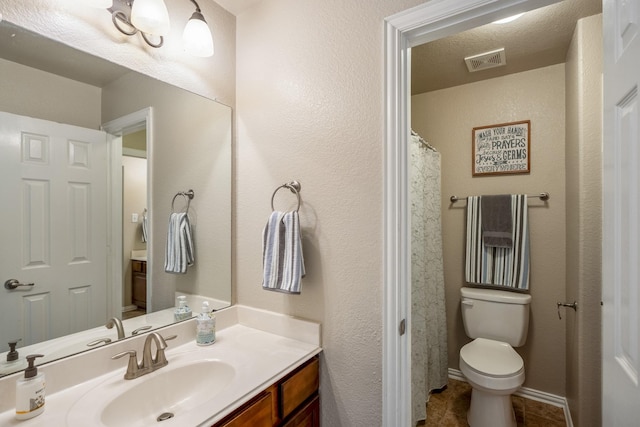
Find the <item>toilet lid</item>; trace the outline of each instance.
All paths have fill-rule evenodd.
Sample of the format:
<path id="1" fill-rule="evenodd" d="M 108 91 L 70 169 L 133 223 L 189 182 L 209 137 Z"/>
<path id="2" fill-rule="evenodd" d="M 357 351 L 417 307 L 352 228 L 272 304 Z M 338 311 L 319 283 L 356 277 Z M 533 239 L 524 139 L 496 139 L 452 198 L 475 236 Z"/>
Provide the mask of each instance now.
<path id="1" fill-rule="evenodd" d="M 519 354 L 507 343 L 482 338 L 478 338 L 464 346 L 460 351 L 460 356 L 469 367 L 483 374 L 496 377 L 511 376 L 523 369 L 523 361 Z"/>

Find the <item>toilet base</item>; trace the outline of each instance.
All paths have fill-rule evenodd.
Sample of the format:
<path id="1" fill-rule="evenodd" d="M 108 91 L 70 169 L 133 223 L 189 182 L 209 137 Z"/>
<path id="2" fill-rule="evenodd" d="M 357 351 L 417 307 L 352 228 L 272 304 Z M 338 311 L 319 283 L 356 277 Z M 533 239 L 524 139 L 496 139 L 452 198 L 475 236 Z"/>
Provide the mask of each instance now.
<path id="1" fill-rule="evenodd" d="M 503 395 L 491 394 L 476 388 L 472 388 L 471 405 L 467 415 L 467 421 L 471 427 L 516 427 L 516 422 L 510 394 Z"/>

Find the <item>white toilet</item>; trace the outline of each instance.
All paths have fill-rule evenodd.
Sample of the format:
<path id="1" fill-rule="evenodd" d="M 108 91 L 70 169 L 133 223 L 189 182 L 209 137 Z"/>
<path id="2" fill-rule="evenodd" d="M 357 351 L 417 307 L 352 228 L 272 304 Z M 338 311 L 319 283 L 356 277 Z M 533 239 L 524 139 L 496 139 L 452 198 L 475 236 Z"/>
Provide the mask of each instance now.
<path id="1" fill-rule="evenodd" d="M 523 360 L 513 348 L 525 345 L 528 329 L 531 295 L 507 291 L 464 287 L 461 290 L 461 309 L 466 335 L 474 340 L 461 348 L 459 355 L 460 369 L 472 387 L 471 405 L 467 415 L 467 421 L 471 427 L 515 427 L 516 423 L 510 395 L 521 387 L 525 378 Z"/>

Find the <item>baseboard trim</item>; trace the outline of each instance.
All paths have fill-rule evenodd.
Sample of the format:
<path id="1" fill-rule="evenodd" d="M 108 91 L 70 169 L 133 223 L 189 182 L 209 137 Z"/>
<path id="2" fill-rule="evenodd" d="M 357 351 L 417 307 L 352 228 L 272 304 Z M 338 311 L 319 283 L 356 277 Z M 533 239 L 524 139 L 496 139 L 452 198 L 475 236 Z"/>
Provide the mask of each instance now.
<path id="1" fill-rule="evenodd" d="M 564 412 L 567 427 L 573 427 L 573 425 L 567 399 L 564 397 L 541 391 L 525 387 L 521 387 L 514 395 L 529 399 L 534 400 L 562 408 Z M 448 374 L 449 378 L 461 381 L 467 382 L 466 379 L 460 370 L 452 368 L 448 368 Z"/>
<path id="2" fill-rule="evenodd" d="M 127 312 L 136 310 L 139 308 L 135 305 L 127 305 L 129 306 L 125 306 L 122 308 L 122 312 Z"/>

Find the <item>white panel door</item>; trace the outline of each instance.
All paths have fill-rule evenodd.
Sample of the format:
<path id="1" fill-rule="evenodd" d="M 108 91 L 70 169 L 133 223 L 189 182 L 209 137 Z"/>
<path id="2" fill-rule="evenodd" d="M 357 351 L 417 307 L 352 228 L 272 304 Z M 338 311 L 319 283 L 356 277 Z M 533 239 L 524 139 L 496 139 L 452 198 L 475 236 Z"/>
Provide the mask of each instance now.
<path id="1" fill-rule="evenodd" d="M 603 4 L 604 58 L 604 112 L 603 135 L 604 139 L 603 226 L 603 426 L 627 426 L 638 425 L 640 418 L 640 389 L 639 385 L 640 365 L 640 270 L 640 116 L 638 86 L 640 81 L 640 0 L 605 0 Z"/>
<path id="2" fill-rule="evenodd" d="M 0 197 L 2 209 L 0 216 L 0 283 L 13 278 L 24 284 L 33 282 L 35 286 L 21 286 L 14 290 L 1 289 L 0 308 L 2 319 L 0 323 L 0 351 L 7 351 L 7 341 L 22 338 L 22 346 L 100 325 L 106 321 L 107 215 L 106 195 L 107 187 L 106 137 L 105 132 L 0 112 Z"/>

